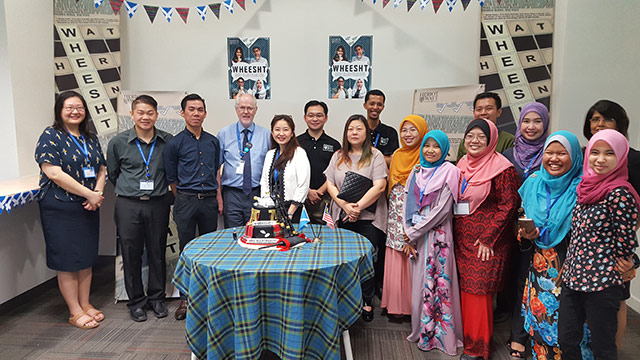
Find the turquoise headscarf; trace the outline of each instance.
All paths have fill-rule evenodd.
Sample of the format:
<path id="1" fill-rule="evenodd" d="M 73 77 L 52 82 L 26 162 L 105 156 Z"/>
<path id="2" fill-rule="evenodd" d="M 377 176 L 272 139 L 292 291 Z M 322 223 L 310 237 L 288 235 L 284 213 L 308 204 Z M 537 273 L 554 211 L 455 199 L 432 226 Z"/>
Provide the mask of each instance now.
<path id="1" fill-rule="evenodd" d="M 438 166 L 444 162 L 448 154 L 450 146 L 449 140 L 447 136 L 443 131 L 439 130 L 430 130 L 424 137 L 421 144 L 420 149 L 420 165 L 426 168 L 430 168 Z M 442 155 L 438 161 L 431 163 L 426 160 L 423 154 L 422 150 L 426 143 L 428 138 L 433 138 L 438 144 L 441 150 Z"/>
<path id="2" fill-rule="evenodd" d="M 572 164 L 568 172 L 559 177 L 551 176 L 543 166 L 531 176 L 527 178 L 519 190 L 524 210 L 527 217 L 534 220 L 535 225 L 540 229 L 541 234 L 535 241 L 536 245 L 544 250 L 554 247 L 561 242 L 569 231 L 571 226 L 571 214 L 577 199 L 577 186 L 581 179 L 583 164 L 583 154 L 577 136 L 567 131 L 557 131 L 549 136 L 544 145 L 544 151 L 553 142 L 559 142 L 569 152 Z M 547 190 L 549 194 L 549 199 L 552 205 L 549 212 L 549 217 L 547 221 Z"/>

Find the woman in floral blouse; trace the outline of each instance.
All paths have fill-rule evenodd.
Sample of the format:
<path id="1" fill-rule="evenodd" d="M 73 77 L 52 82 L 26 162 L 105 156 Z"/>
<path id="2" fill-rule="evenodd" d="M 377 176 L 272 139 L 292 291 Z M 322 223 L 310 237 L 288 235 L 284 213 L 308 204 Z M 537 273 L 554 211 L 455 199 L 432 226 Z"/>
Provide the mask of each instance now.
<path id="1" fill-rule="evenodd" d="M 98 256 L 99 216 L 98 208 L 102 205 L 106 174 L 106 165 L 99 141 L 89 127 L 90 118 L 88 114 L 87 104 L 80 94 L 70 91 L 62 93 L 57 97 L 54 108 L 55 118 L 53 125 L 46 128 L 40 137 L 36 146 L 35 159 L 41 168 L 39 201 L 40 215 L 46 245 L 47 267 L 57 271 L 58 285 L 70 312 L 69 324 L 82 329 L 96 328 L 105 316 L 90 304 L 89 299 L 93 265 Z"/>
<path id="2" fill-rule="evenodd" d="M 533 359 L 551 359 L 562 354 L 558 345 L 558 318 L 559 298 L 561 291 L 561 281 L 560 274 L 566 253 L 571 223 L 571 214 L 577 198 L 576 188 L 582 174 L 583 154 L 576 136 L 566 131 L 558 131 L 550 136 L 544 144 L 542 159 L 543 168 L 528 177 L 519 191 L 526 217 L 533 220 L 536 226 L 531 232 L 521 227 L 518 234 L 520 238 L 532 240 L 532 255 L 523 296 L 522 309 L 524 320 L 524 330 L 531 336 Z"/>
<path id="3" fill-rule="evenodd" d="M 631 256 L 638 245 L 635 232 L 637 226 L 638 208 L 640 198 L 628 181 L 627 158 L 630 146 L 624 136 L 615 130 L 608 129 L 597 132 L 590 140 L 585 151 L 584 176 L 577 188 L 578 197 L 576 206 L 573 212 L 569 247 L 562 274 L 563 286 L 561 294 L 558 327 L 559 343 L 562 350 L 564 359 L 581 359 L 579 346 L 583 333 L 583 324 L 586 320 L 592 333 L 592 349 L 596 359 L 617 359 L 617 351 L 615 339 L 617 327 L 617 313 L 623 293 L 623 280 L 617 268 L 616 259 Z"/>

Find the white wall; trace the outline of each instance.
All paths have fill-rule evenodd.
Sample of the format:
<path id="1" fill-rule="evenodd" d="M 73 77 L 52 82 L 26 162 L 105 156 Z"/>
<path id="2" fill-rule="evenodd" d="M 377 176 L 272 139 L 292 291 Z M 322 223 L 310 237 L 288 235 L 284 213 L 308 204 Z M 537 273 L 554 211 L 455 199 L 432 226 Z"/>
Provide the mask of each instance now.
<path id="1" fill-rule="evenodd" d="M 0 181 L 12 179 L 19 177 L 17 142 L 15 134 L 15 126 L 13 108 L 13 89 L 10 69 L 9 64 L 9 52 L 7 40 L 4 0 L 0 0 L 0 144 L 3 144 L 4 156 L 0 157 L 0 169 L 4 169 L 0 173 Z"/>
<path id="2" fill-rule="evenodd" d="M 237 6 L 232 16 L 223 7 L 220 21 L 211 13 L 205 23 L 192 13 L 186 26 L 177 15 L 170 24 L 159 14 L 153 25 L 140 9 L 132 20 L 121 20 L 123 88 L 135 90 L 186 90 L 200 93 L 206 100 L 209 111 L 205 129 L 214 133 L 236 119 L 232 100 L 228 99 L 226 38 L 234 37 L 267 36 L 271 38 L 271 72 L 272 100 L 260 102 L 255 122 L 266 127 L 275 113 L 293 114 L 299 134 L 306 128 L 302 119 L 303 107 L 308 100 L 317 99 L 327 102 L 330 108 L 327 129 L 330 135 L 341 139 L 344 122 L 352 113 L 364 113 L 361 100 L 327 100 L 329 35 L 373 34 L 372 87 L 382 89 L 387 95 L 386 108 L 380 117 L 384 122 L 396 127 L 411 110 L 412 92 L 417 88 L 461 85 L 477 83 L 478 76 L 477 61 L 479 50 L 479 5 L 474 1 L 464 13 L 460 1 L 452 14 L 443 6 L 436 16 L 431 6 L 422 12 L 417 3 L 409 14 L 404 3 L 395 11 L 390 3 L 383 11 L 381 1 L 374 7 L 370 1 L 259 0 L 257 6 L 247 0 L 247 12 Z M 174 4 L 174 0 L 155 1 L 157 5 Z"/>

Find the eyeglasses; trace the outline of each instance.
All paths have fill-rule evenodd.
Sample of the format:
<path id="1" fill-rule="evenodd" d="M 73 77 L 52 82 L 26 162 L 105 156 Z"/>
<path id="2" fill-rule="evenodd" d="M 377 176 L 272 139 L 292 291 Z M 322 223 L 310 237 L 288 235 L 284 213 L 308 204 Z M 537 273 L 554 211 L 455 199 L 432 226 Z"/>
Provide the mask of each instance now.
<path id="1" fill-rule="evenodd" d="M 487 141 L 487 137 L 484 135 L 476 135 L 468 134 L 464 137 L 465 141 L 469 142 L 475 139 L 481 142 L 485 142 Z"/>
<path id="2" fill-rule="evenodd" d="M 608 123 L 610 124 L 615 123 L 616 120 L 614 118 L 598 117 L 594 117 L 589 120 L 592 124 L 596 124 L 601 122 Z"/>
<path id="3" fill-rule="evenodd" d="M 248 106 L 238 106 L 235 108 L 241 112 L 252 112 L 257 109 L 255 108 L 257 107 Z"/>
<path id="4" fill-rule="evenodd" d="M 74 110 L 78 112 L 85 112 L 86 108 L 81 106 L 75 107 L 68 106 L 63 108 L 66 112 L 73 112 Z"/>
<path id="5" fill-rule="evenodd" d="M 306 115 L 307 118 L 314 119 L 312 118 L 323 119 L 325 116 L 325 114 L 319 113 L 310 113 Z"/>

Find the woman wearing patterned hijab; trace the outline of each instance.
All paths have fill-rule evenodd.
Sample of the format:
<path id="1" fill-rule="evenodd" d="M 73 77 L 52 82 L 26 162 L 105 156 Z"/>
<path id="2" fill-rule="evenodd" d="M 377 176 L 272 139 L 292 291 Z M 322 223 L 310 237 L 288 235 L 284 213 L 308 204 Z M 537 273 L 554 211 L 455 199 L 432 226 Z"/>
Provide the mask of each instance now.
<path id="1" fill-rule="evenodd" d="M 625 136 L 616 130 L 606 129 L 597 132 L 589 141 L 585 153 L 583 177 L 577 188 L 577 203 L 573 211 L 570 242 L 562 274 L 563 286 L 561 294 L 558 327 L 559 343 L 563 353 L 563 359 L 580 359 L 580 343 L 583 333 L 583 324 L 586 320 L 592 333 L 592 350 L 596 359 L 617 359 L 616 339 L 617 323 L 617 313 L 623 293 L 623 279 L 616 266 L 616 259 L 632 256 L 638 244 L 635 232 L 638 222 L 638 208 L 640 201 L 637 193 L 628 181 L 628 158 L 629 146 Z"/>
<path id="2" fill-rule="evenodd" d="M 412 291 L 412 331 L 406 340 L 417 343 L 420 349 L 426 351 L 436 348 L 450 355 L 456 355 L 458 347 L 462 347 L 462 324 L 458 280 L 453 245 L 452 218 L 452 208 L 457 199 L 460 171 L 454 165 L 445 161 L 450 147 L 449 140 L 444 132 L 437 130 L 432 130 L 424 138 L 421 145 L 420 162 L 410 174 L 405 189 L 406 202 L 403 223 L 406 236 L 405 253 L 415 258 L 411 263 Z"/>
<path id="3" fill-rule="evenodd" d="M 411 276 L 409 267 L 410 261 L 407 255 L 403 252 L 404 240 L 403 236 L 404 232 L 402 223 L 405 199 L 404 192 L 407 178 L 419 160 L 420 150 L 420 143 L 428 130 L 427 122 L 419 115 L 409 115 L 400 123 L 400 140 L 403 146 L 394 152 L 390 165 L 389 178 L 388 226 L 387 233 L 383 287 L 381 307 L 387 309 L 388 314 L 395 315 L 411 315 Z"/>
<path id="4" fill-rule="evenodd" d="M 571 222 L 571 214 L 577 199 L 577 187 L 582 175 L 583 157 L 579 142 L 576 136 L 566 131 L 559 131 L 552 134 L 545 143 L 542 159 L 543 167 L 528 178 L 519 190 L 526 217 L 533 220 L 535 224 L 533 231 L 526 231 L 523 227 L 519 231 L 519 238 L 532 240 L 532 256 L 529 261 L 525 287 L 521 307 L 524 314 L 523 331 L 531 335 L 532 351 L 538 359 L 545 358 L 553 358 L 562 354 L 558 345 L 558 311 L 561 288 L 561 271 L 566 254 Z"/>
<path id="5" fill-rule="evenodd" d="M 510 253 L 514 235 L 512 227 L 520 201 L 517 191 L 519 183 L 518 175 L 512 164 L 503 156 L 495 151 L 498 140 L 498 130 L 492 122 L 482 119 L 476 119 L 469 124 L 465 132 L 464 143 L 467 153 L 456 165 L 461 170 L 460 189 L 458 195 L 458 202 L 455 208 L 454 227 L 455 253 L 460 279 L 464 341 L 464 353 L 461 359 L 489 359 L 493 332 L 493 318 L 492 295 L 503 288 L 505 268 Z"/>

